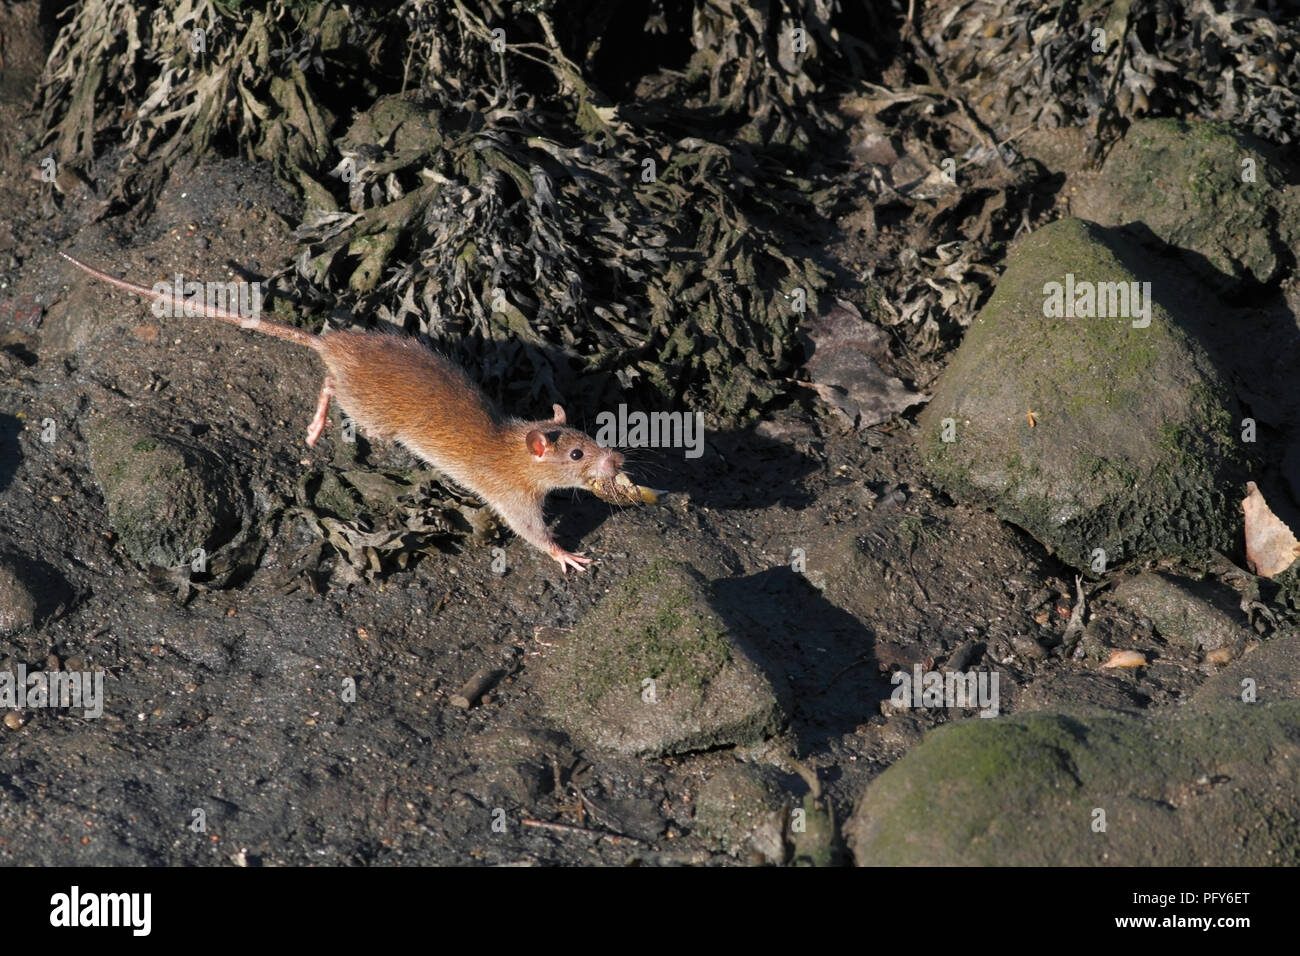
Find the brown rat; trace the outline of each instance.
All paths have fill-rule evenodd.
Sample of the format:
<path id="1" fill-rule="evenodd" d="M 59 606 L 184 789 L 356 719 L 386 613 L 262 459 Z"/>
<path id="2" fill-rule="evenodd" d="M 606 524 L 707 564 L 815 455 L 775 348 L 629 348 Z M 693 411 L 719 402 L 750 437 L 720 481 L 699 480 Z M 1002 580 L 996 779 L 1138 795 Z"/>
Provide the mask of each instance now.
<path id="1" fill-rule="evenodd" d="M 191 309 L 216 319 L 287 340 L 316 350 L 328 369 L 306 440 L 313 446 L 326 426 L 330 397 L 373 438 L 396 440 L 493 508 L 516 534 L 557 561 L 564 571 L 571 566 L 582 572 L 592 559 L 560 548 L 545 525 L 542 508 L 546 495 L 552 490 L 586 487 L 590 481 L 616 475 L 623 465 L 623 455 L 601 446 L 582 432 L 565 426 L 565 412 L 557 403 L 551 420 L 531 421 L 502 416 L 463 370 L 411 338 L 379 332 L 334 332 L 321 336 L 279 323 L 241 315 L 122 280 L 95 269 L 64 253 L 59 254 L 93 277 L 146 298 L 170 303 L 175 310 Z"/>

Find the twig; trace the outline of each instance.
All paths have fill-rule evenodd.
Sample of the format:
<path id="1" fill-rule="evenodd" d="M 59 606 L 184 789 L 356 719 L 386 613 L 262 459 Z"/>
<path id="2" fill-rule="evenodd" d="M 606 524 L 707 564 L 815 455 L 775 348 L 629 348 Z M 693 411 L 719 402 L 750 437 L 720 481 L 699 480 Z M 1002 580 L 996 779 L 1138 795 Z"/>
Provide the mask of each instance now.
<path id="1" fill-rule="evenodd" d="M 1086 608 L 1086 600 L 1082 583 L 1082 577 L 1076 575 L 1076 587 L 1077 599 L 1072 611 L 1063 636 L 1063 643 L 1067 652 L 1072 650 L 1073 645 L 1083 633 L 1083 618 Z"/>
<path id="2" fill-rule="evenodd" d="M 449 703 L 454 706 L 467 709 L 473 706 L 481 696 L 493 687 L 505 674 L 504 670 L 486 665 L 474 673 L 469 680 L 465 682 L 459 690 L 449 698 Z"/>
<path id="3" fill-rule="evenodd" d="M 592 829 L 530 818 L 524 818 L 520 821 L 523 825 L 568 834 L 579 834 L 589 836 L 597 836 L 614 845 L 625 841 L 643 846 L 649 846 L 650 844 L 637 838 L 609 831 Z"/>

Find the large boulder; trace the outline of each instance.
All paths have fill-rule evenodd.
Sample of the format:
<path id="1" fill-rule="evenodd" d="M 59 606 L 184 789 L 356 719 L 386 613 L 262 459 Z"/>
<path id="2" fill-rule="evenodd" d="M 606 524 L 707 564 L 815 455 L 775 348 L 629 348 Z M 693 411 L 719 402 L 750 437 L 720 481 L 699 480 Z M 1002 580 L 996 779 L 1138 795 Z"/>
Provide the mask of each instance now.
<path id="1" fill-rule="evenodd" d="M 1049 865 L 1220 866 L 1300 864 L 1300 701 L 1246 704 L 1239 700 L 1204 711 L 1171 712 L 1149 717 L 1041 712 L 993 720 L 968 720 L 938 728 L 867 786 L 845 831 L 860 865 Z"/>
<path id="2" fill-rule="evenodd" d="M 1136 121 L 1108 156 L 1099 177 L 1073 200 L 1072 210 L 1076 215 L 1109 227 L 1139 222 L 1168 244 L 1182 251 L 1188 264 L 1217 290 L 1227 292 L 1245 283 L 1268 283 L 1279 279 L 1295 256 L 1290 250 L 1300 238 L 1300 189 L 1287 181 L 1295 182 L 1295 167 L 1285 162 L 1276 149 L 1227 123 L 1165 118 Z"/>
<path id="3" fill-rule="evenodd" d="M 1155 257 L 1123 232 L 1068 218 L 1039 229 L 1017 247 L 995 292 L 971 326 L 920 418 L 922 463 L 933 481 L 955 498 L 993 507 L 1001 517 L 1023 528 L 1069 565 L 1096 571 L 1122 560 L 1162 556 L 1205 557 L 1210 549 L 1230 551 L 1241 538 L 1245 455 L 1238 441 L 1238 408 L 1219 370 L 1198 341 L 1190 277 L 1173 263 Z"/>

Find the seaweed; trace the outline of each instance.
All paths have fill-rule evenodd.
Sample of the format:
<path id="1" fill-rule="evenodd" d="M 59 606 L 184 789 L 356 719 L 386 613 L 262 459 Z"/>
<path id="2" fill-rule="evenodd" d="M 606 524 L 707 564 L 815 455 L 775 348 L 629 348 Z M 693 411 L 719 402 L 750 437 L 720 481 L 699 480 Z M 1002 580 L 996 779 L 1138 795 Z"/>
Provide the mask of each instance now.
<path id="1" fill-rule="evenodd" d="M 490 393 L 513 406 L 544 406 L 577 392 L 592 410 L 629 397 L 651 404 L 697 403 L 725 424 L 751 418 L 777 396 L 795 367 L 798 308 L 813 308 L 832 271 L 815 257 L 786 248 L 801 230 L 812 237 L 835 198 L 831 180 L 792 172 L 791 156 L 807 156 L 837 131 L 831 111 L 815 102 L 821 71 L 855 68 L 856 46 L 833 43 L 832 4 L 818 0 L 769 7 L 701 2 L 687 24 L 674 9 L 674 27 L 689 32 L 694 49 L 684 70 L 660 73 L 673 95 L 616 105 L 590 78 L 595 30 L 609 14 L 542 3 L 409 1 L 358 9 L 311 3 L 184 1 L 169 10 L 143 14 L 128 0 L 90 0 L 74 11 L 57 39 L 39 95 L 50 149 L 60 161 L 84 167 L 116 159 L 106 210 L 145 218 L 171 170 L 223 148 L 268 163 L 304 204 L 295 269 L 275 271 L 305 301 L 368 316 L 415 331 L 475 369 Z M 652 30 L 668 14 L 648 4 Z"/>

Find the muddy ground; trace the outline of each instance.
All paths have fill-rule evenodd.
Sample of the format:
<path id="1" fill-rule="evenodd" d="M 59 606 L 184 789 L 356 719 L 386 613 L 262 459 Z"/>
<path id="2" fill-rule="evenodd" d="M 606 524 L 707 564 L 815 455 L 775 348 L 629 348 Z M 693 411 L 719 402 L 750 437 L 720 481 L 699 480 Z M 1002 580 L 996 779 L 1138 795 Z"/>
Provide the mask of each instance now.
<path id="1" fill-rule="evenodd" d="M 57 257 L 60 248 L 147 284 L 174 272 L 217 279 L 292 255 L 291 228 L 302 214 L 265 169 L 222 158 L 170 184 L 145 228 L 132 233 L 113 219 L 90 223 L 93 195 L 72 191 L 54 211 L 18 147 L 40 132 L 25 107 L 42 56 L 19 41 L 37 5 L 6 7 L 0 214 L 0 551 L 37 601 L 32 624 L 0 640 L 0 666 L 103 668 L 107 674 L 105 715 L 93 720 L 54 710 L 27 711 L 0 732 L 0 862 L 26 864 L 426 864 L 739 863 L 699 833 L 692 808 L 703 782 L 740 757 L 779 765 L 792 754 L 817 775 L 841 821 L 866 785 L 937 723 L 963 716 L 924 710 L 882 716 L 890 668 L 963 659 L 967 667 L 1000 669 L 1003 714 L 1071 704 L 1146 710 L 1181 701 L 1209 672 L 1185 650 L 1166 646 L 1136 617 L 1115 625 L 1157 660 L 1142 671 L 1104 671 L 1057 648 L 1074 602 L 1074 574 L 1017 529 L 933 492 L 917 467 L 914 412 L 879 427 L 855 432 L 800 388 L 754 431 L 711 431 L 703 458 L 645 452 L 629 466 L 638 478 L 672 493 L 660 507 L 615 508 L 584 493 L 554 495 L 549 510 L 561 541 L 597 559 L 589 574 L 562 576 L 550 560 L 506 536 L 507 574 L 494 573 L 490 542 L 469 540 L 372 581 L 350 577 L 337 561 L 310 568 L 297 563 L 312 538 L 292 516 L 270 517 L 275 532 L 252 577 L 181 600 L 169 583 L 140 571 L 113 538 L 85 437 L 98 416 L 129 413 L 224 449 L 268 516 L 292 496 L 303 469 L 345 454 L 334 428 L 311 450 L 303 442 L 322 372 L 307 350 L 196 320 L 155 319 L 137 299 L 92 283 Z M 789 735 L 753 751 L 725 750 L 650 761 L 582 749 L 547 732 L 533 688 L 537 662 L 614 584 L 663 555 L 686 561 L 715 582 L 719 607 L 788 703 Z M 849 212 L 829 250 L 847 273 L 860 274 L 876 249 Z M 487 665 L 508 673 L 481 704 L 468 710 L 449 703 L 463 681 Z M 407 471 L 416 463 L 398 447 L 360 443 L 364 466 Z M 850 594 L 827 583 L 859 548 L 873 572 Z M 925 392 L 944 363 L 900 357 L 896 372 Z M 525 731 L 528 760 L 509 764 L 492 759 Z M 1034 222 L 1068 209 L 1068 195 L 1041 196 Z M 780 782 L 796 799 L 809 788 L 802 776 L 786 768 Z M 807 573 L 789 570 L 794 548 L 807 552 Z M 339 701 L 344 679 L 356 680 L 356 702 Z M 55 441 L 40 440 L 43 420 L 57 423 Z M 505 808 L 505 833 L 492 829 L 495 808 Z"/>

